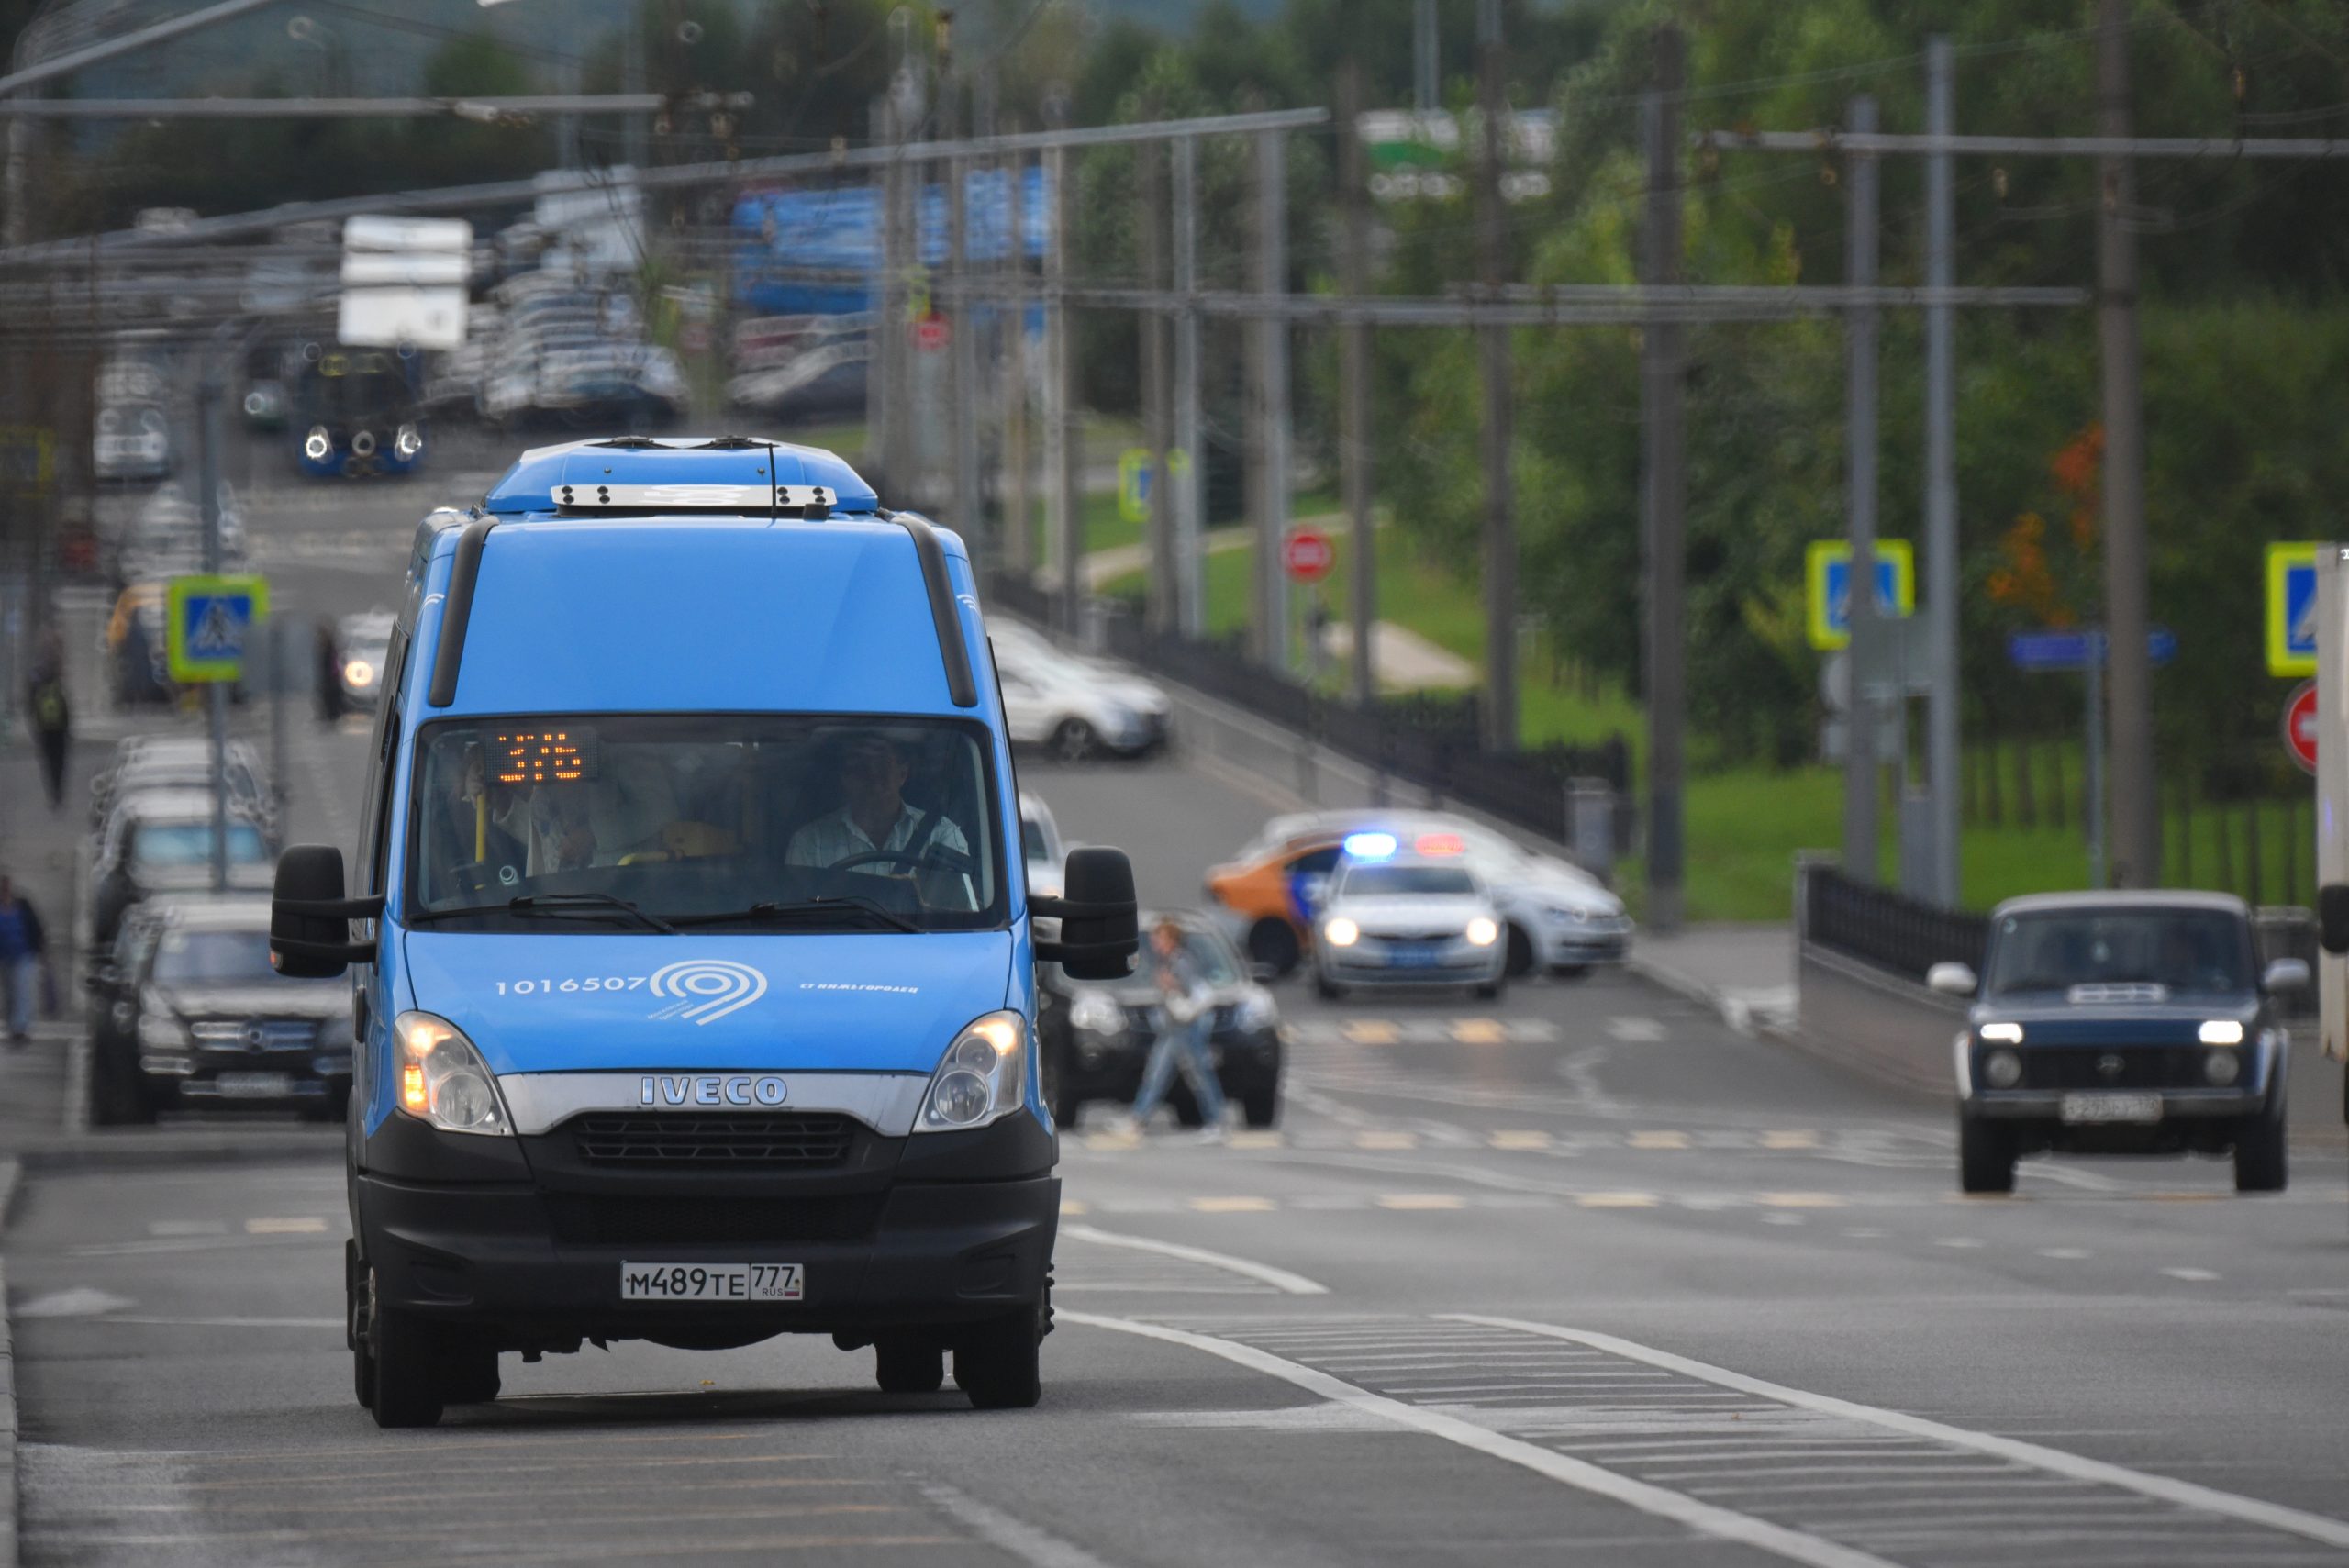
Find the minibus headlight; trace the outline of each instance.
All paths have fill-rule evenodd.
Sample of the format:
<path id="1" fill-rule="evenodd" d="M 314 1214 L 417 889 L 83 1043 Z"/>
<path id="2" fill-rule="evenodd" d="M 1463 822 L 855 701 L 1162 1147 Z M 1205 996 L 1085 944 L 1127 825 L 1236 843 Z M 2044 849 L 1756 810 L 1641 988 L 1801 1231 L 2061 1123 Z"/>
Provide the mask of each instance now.
<path id="1" fill-rule="evenodd" d="M 486 1067 L 474 1047 L 453 1025 L 427 1012 L 403 1012 L 395 1022 L 395 1102 L 401 1112 L 441 1130 L 474 1134 L 510 1134 L 512 1130 Z"/>
<path id="2" fill-rule="evenodd" d="M 331 437 L 324 426 L 317 426 L 313 428 L 306 436 L 303 446 L 304 454 L 312 462 L 324 462 L 333 450 Z"/>
<path id="3" fill-rule="evenodd" d="M 393 443 L 395 454 L 403 461 L 414 460 L 422 450 L 424 441 L 420 431 L 415 424 L 403 424 L 398 428 Z"/>
<path id="4" fill-rule="evenodd" d="M 951 1045 L 935 1073 L 914 1131 L 963 1130 L 985 1125 L 1025 1105 L 1028 1029 L 1022 1014 L 1006 1010 L 985 1015 L 967 1025 Z"/>

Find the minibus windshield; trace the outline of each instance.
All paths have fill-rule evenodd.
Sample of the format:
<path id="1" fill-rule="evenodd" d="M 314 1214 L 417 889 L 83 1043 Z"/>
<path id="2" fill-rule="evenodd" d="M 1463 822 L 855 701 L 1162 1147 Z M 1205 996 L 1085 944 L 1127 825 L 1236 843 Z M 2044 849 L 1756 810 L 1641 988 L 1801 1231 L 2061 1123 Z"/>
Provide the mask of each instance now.
<path id="1" fill-rule="evenodd" d="M 999 926 L 1004 917 L 997 804 L 987 732 L 965 722 L 887 717 L 707 715 L 543 715 L 440 721 L 419 731 L 410 817 L 406 906 L 413 922 L 471 929 L 565 930 L 939 930 Z"/>

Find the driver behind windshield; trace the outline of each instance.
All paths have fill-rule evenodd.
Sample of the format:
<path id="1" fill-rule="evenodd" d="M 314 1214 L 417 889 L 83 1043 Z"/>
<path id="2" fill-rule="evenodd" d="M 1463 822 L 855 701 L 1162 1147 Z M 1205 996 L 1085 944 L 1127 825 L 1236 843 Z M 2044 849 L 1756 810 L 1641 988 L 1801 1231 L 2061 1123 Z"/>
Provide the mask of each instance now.
<path id="1" fill-rule="evenodd" d="M 919 809 L 906 801 L 902 793 L 911 769 L 899 745 L 885 733 L 868 731 L 851 736 L 841 747 L 838 777 L 843 805 L 807 824 L 793 835 L 785 855 L 788 864 L 826 869 L 852 862 L 843 868 L 881 875 L 907 876 L 931 850 L 967 855 L 969 846 L 960 827 L 936 811 Z"/>

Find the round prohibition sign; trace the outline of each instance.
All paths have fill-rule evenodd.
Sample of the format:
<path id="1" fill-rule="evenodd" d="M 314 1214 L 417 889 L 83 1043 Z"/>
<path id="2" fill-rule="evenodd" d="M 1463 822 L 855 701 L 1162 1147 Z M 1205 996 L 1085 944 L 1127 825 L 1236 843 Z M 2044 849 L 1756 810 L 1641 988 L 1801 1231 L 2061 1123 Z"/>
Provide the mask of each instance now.
<path id="1" fill-rule="evenodd" d="M 1336 553 L 1333 540 L 1325 531 L 1312 528 L 1297 528 L 1289 532 L 1283 543 L 1283 560 L 1286 573 L 1294 582 L 1315 583 L 1327 577 L 1334 566 Z"/>
<path id="2" fill-rule="evenodd" d="M 2305 772 L 2313 774 L 2317 770 L 2318 723 L 2317 686 L 2314 681 L 2304 681 L 2294 691 L 2284 707 L 2282 732 L 2287 748 L 2296 763 Z"/>

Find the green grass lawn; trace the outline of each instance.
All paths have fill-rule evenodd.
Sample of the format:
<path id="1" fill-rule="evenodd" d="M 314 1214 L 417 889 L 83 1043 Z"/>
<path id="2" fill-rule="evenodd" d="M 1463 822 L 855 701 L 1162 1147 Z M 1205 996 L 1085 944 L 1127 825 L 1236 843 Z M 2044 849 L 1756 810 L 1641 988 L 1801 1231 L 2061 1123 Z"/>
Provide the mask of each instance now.
<path id="1" fill-rule="evenodd" d="M 1795 855 L 1801 851 L 1832 851 L 1840 846 L 1842 780 L 1840 767 L 1814 765 L 1782 770 L 1741 765 L 1692 773 L 1686 788 L 1686 917 L 1694 921 L 1788 919 Z M 2257 885 L 2246 828 L 2250 807 L 2197 807 L 2188 827 L 2172 807 L 2165 821 L 2165 883 L 2236 893 L 2269 903 L 2313 899 L 2311 808 L 2270 801 L 2259 807 Z M 2060 771 L 2073 795 L 2065 826 L 1978 825 L 1963 829 L 1960 855 L 1964 904 L 1980 909 L 2015 895 L 2084 886 L 2088 873 L 2085 835 L 2076 817 L 2080 761 L 2076 745 L 2064 751 Z M 1403 625 L 1481 669 L 1484 619 L 1477 588 L 1397 550 L 1383 558 L 1378 596 L 1381 617 Z M 1619 731 L 1643 760 L 1643 717 L 1638 706 L 1616 687 L 1589 699 L 1537 656 L 1521 669 L 1521 733 L 1527 743 L 1593 743 Z M 1219 636 L 1245 629 L 1251 615 L 1252 547 L 1210 555 L 1206 573 L 1208 630 Z M 1341 533 L 1337 566 L 1319 589 L 1336 616 L 1345 608 L 1349 550 Z M 1636 913 L 1645 903 L 1645 862 L 1636 856 L 1618 866 L 1618 884 Z M 1896 813 L 1886 802 L 1881 866 L 1889 877 L 1898 864 Z M 1109 593 L 1139 598 L 1144 584 L 1139 572 L 1109 584 Z M 1322 677 L 1334 691 L 1344 676 L 1334 667 Z M 1292 627 L 1302 625 L 1301 600 L 1293 599 Z M 1703 756 L 1701 738 L 1691 737 L 1692 753 Z"/>

